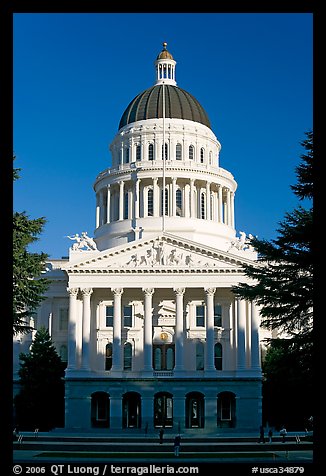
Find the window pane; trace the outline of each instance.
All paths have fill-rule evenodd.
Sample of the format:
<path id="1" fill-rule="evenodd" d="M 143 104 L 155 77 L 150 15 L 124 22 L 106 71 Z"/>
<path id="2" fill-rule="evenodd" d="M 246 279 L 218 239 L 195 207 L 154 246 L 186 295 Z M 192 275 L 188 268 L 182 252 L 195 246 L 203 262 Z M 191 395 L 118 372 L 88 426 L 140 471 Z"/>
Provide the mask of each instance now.
<path id="1" fill-rule="evenodd" d="M 196 370 L 204 370 L 204 348 L 203 343 L 199 342 L 197 343 L 196 344 Z"/>
<path id="2" fill-rule="evenodd" d="M 127 327 L 132 327 L 132 306 L 126 305 L 128 306 L 124 306 L 124 326 Z"/>
<path id="3" fill-rule="evenodd" d="M 176 160 L 181 160 L 182 158 L 182 148 L 181 144 L 178 143 L 176 146 Z"/>
<path id="4" fill-rule="evenodd" d="M 131 370 L 132 368 L 132 346 L 130 343 L 126 343 L 124 346 L 124 370 Z"/>
<path id="5" fill-rule="evenodd" d="M 153 216 L 153 189 L 149 189 L 148 192 L 148 216 Z"/>
<path id="6" fill-rule="evenodd" d="M 112 343 L 110 343 L 106 345 L 106 353 L 105 366 L 105 370 L 110 370 L 112 367 Z"/>
<path id="7" fill-rule="evenodd" d="M 182 216 L 182 192 L 179 188 L 176 192 L 176 215 L 178 216 Z"/>
<path id="8" fill-rule="evenodd" d="M 137 161 L 141 160 L 141 147 L 142 146 L 138 145 L 136 147 L 136 159 Z"/>
<path id="9" fill-rule="evenodd" d="M 214 306 L 214 326 L 217 327 L 222 327 L 222 313 L 221 304 L 220 306 L 219 304 Z"/>
<path id="10" fill-rule="evenodd" d="M 61 308 L 59 311 L 59 330 L 62 331 L 66 331 L 68 328 L 68 308 Z"/>
<path id="11" fill-rule="evenodd" d="M 205 314 L 205 310 L 204 306 L 200 305 L 196 306 L 196 326 L 199 327 L 204 327 L 205 323 L 205 317 L 204 319 Z"/>
<path id="12" fill-rule="evenodd" d="M 106 327 L 113 327 L 113 307 L 111 304 L 110 306 L 106 306 Z"/>
<path id="13" fill-rule="evenodd" d="M 166 351 L 166 370 L 172 370 L 174 366 L 174 350 L 172 347 L 168 347 Z"/>
<path id="14" fill-rule="evenodd" d="M 148 160 L 153 160 L 154 158 L 154 146 L 153 144 L 149 144 L 148 149 Z"/>

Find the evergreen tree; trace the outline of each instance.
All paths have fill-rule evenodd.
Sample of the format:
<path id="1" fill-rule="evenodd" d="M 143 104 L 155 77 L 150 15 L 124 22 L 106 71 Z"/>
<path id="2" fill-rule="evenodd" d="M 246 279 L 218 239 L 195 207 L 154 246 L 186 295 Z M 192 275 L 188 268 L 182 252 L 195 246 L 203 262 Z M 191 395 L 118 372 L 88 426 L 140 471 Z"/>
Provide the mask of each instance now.
<path id="1" fill-rule="evenodd" d="M 313 277 L 313 255 L 312 251 L 313 231 L 313 207 L 306 209 L 301 206 L 286 214 L 278 230 L 279 235 L 274 241 L 261 240 L 255 237 L 250 240 L 258 254 L 258 260 L 253 264 L 244 265 L 244 273 L 253 280 L 252 284 L 241 283 L 233 288 L 234 293 L 241 298 L 254 301 L 261 306 L 262 326 L 269 329 L 276 329 L 281 332 L 287 333 L 294 343 L 305 347 L 307 352 L 311 352 L 312 338 Z M 301 155 L 302 162 L 296 169 L 298 184 L 291 187 L 300 200 L 312 198 L 312 174 L 313 140 L 312 132 L 307 132 L 307 139 L 301 143 L 307 150 L 307 154 Z"/>
<path id="2" fill-rule="evenodd" d="M 46 431 L 56 427 L 64 426 L 64 371 L 65 365 L 57 353 L 48 331 L 45 327 L 41 327 L 36 333 L 29 353 L 20 353 L 20 367 L 19 374 L 21 387 L 21 391 L 15 398 L 16 422 L 21 429 L 33 429 L 38 428 L 41 430 Z"/>
<path id="3" fill-rule="evenodd" d="M 313 206 L 306 208 L 300 205 L 291 212 L 286 213 L 279 226 L 277 239 L 269 241 L 252 238 L 250 241 L 258 253 L 258 260 L 253 264 L 244 265 L 244 271 L 247 277 L 251 278 L 250 283 L 242 283 L 232 289 L 239 298 L 255 301 L 259 305 L 262 318 L 261 326 L 271 330 L 277 330 L 279 335 L 285 334 L 286 338 L 271 339 L 263 366 L 264 381 L 263 386 L 263 411 L 267 420 L 271 419 L 277 424 L 285 423 L 284 418 L 301 425 L 304 419 L 311 414 L 313 402 L 312 385 L 313 311 Z M 313 132 L 307 132 L 305 140 L 300 143 L 306 150 L 301 156 L 301 163 L 296 167 L 297 183 L 290 187 L 301 202 L 305 200 L 310 206 L 313 195 Z"/>
<path id="4" fill-rule="evenodd" d="M 25 333 L 29 332 L 31 328 L 28 323 L 30 317 L 34 316 L 34 311 L 39 305 L 43 298 L 43 294 L 49 286 L 49 280 L 45 278 L 40 277 L 45 268 L 45 263 L 48 257 L 46 253 L 29 253 L 28 246 L 37 240 L 46 222 L 44 218 L 30 219 L 25 212 L 20 213 L 16 212 L 13 215 L 13 333 L 16 334 L 20 332 Z M 19 169 L 13 169 L 13 176 L 14 180 L 19 178 Z"/>

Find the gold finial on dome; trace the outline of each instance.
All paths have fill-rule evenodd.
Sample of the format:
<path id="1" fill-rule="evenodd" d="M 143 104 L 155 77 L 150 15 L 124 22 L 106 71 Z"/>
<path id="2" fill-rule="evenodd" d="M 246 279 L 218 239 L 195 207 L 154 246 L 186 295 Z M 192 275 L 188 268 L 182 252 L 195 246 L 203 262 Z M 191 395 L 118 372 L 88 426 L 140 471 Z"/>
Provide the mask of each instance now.
<path id="1" fill-rule="evenodd" d="M 159 54 L 157 58 L 158 59 L 172 59 L 173 61 L 173 57 L 169 51 L 167 49 L 167 42 L 163 42 L 163 48 L 161 52 Z"/>

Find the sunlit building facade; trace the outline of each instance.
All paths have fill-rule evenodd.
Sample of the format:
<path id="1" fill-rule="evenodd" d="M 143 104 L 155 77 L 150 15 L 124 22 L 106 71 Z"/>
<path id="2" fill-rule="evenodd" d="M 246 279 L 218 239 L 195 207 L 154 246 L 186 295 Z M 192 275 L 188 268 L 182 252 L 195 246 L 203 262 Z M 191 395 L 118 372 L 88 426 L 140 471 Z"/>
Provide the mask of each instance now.
<path id="1" fill-rule="evenodd" d="M 232 174 L 219 165 L 220 143 L 212 130 L 205 110 L 191 94 L 176 85 L 176 63 L 165 43 L 155 62 L 155 83 L 132 100 L 122 115 L 117 132 L 110 146 L 113 164 L 97 176 L 93 187 L 96 195 L 95 226 L 93 240 L 87 234 L 75 235 L 68 258 L 49 261 L 46 275 L 53 281 L 35 318 L 35 328 L 47 326 L 58 352 L 67 363 L 65 379 L 65 426 L 67 430 L 123 430 L 169 428 L 188 433 L 205 433 L 257 431 L 262 417 L 260 326 L 259 308 L 253 303 L 236 298 L 232 291 L 233 285 L 248 281 L 241 266 L 257 259 L 255 251 L 248 245 L 245 233 L 236 231 L 234 207 L 237 184 Z M 14 347 L 21 350 L 22 343 L 16 341 Z M 13 364 L 17 371 L 17 358 Z"/>

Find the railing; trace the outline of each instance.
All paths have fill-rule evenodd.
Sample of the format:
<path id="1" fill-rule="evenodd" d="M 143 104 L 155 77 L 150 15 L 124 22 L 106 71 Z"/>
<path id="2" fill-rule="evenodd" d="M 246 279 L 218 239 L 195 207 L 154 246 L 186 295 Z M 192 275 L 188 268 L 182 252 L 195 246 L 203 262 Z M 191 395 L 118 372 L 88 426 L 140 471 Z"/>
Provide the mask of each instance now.
<path id="1" fill-rule="evenodd" d="M 153 371 L 153 376 L 156 377 L 173 377 L 173 371 Z"/>

